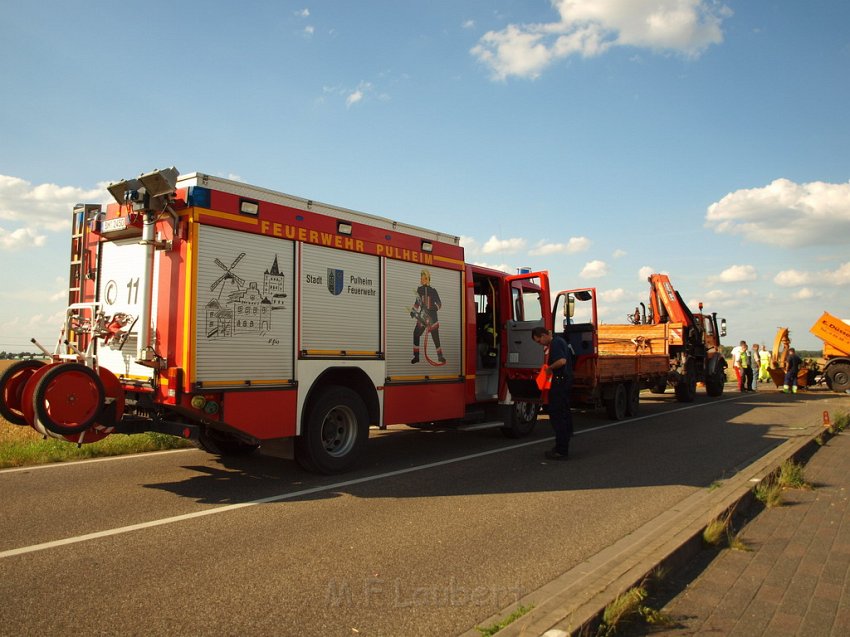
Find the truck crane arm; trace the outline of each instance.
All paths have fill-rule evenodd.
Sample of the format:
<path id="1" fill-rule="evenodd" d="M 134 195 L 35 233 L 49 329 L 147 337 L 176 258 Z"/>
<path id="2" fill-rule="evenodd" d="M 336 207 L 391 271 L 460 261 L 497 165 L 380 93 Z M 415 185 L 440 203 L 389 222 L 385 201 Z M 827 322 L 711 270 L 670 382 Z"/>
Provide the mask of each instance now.
<path id="1" fill-rule="evenodd" d="M 650 294 L 650 306 L 651 316 L 650 323 L 658 323 L 675 322 L 682 323 L 690 327 L 696 324 L 694 316 L 682 299 L 678 292 L 673 287 L 668 276 L 663 274 L 652 274 L 648 278 L 651 287 Z"/>

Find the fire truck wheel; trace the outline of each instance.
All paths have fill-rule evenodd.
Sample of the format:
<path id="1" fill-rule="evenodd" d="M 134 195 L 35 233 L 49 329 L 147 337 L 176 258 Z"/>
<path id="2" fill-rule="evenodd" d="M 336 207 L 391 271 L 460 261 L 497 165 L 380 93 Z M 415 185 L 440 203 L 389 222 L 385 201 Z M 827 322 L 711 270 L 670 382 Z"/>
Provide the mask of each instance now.
<path id="1" fill-rule="evenodd" d="M 519 438 L 527 436 L 533 431 L 536 423 L 539 410 L 539 405 L 531 402 L 516 402 L 511 410 L 510 423 L 500 428 L 502 432 L 507 438 Z"/>
<path id="2" fill-rule="evenodd" d="M 61 435 L 69 435 L 79 433 L 91 427 L 97 420 L 103 408 L 105 395 L 104 385 L 95 370 L 78 363 L 64 363 L 51 368 L 41 378 L 34 389 L 33 406 L 36 418 L 48 430 Z"/>
<path id="3" fill-rule="evenodd" d="M 623 383 L 616 383 L 612 397 L 604 400 L 607 416 L 613 420 L 623 420 L 626 416 L 628 398 L 626 388 Z"/>
<path id="4" fill-rule="evenodd" d="M 354 391 L 346 387 L 334 386 L 323 390 L 312 403 L 306 422 L 306 429 L 295 441 L 295 450 L 296 458 L 301 465 L 308 470 L 329 474 L 346 471 L 353 465 L 363 448 L 369 435 L 368 413 L 362 400 Z"/>
<path id="5" fill-rule="evenodd" d="M 225 457 L 237 457 L 250 455 L 258 449 L 259 445 L 247 443 L 233 436 L 226 433 L 211 429 L 203 426 L 197 440 L 197 445 L 203 450 L 214 455 Z"/>
<path id="6" fill-rule="evenodd" d="M 850 364 L 845 364 L 832 365 L 827 371 L 826 378 L 828 386 L 832 391 L 839 392 L 844 392 L 850 388 Z"/>
<path id="7" fill-rule="evenodd" d="M 22 394 L 24 386 L 37 370 L 45 365 L 44 361 L 31 359 L 19 361 L 8 367 L 0 376 L 0 415 L 13 425 L 28 426 L 22 411 Z"/>
<path id="8" fill-rule="evenodd" d="M 637 415 L 639 411 L 640 401 L 640 386 L 636 383 L 631 382 L 626 384 L 627 401 L 626 404 L 626 416 L 633 417 Z"/>

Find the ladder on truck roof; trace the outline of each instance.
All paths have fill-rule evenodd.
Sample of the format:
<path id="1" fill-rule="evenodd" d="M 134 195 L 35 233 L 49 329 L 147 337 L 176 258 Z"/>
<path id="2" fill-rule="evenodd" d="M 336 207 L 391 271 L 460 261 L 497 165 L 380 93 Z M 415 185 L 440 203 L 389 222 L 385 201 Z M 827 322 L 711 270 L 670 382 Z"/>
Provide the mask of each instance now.
<path id="1" fill-rule="evenodd" d="M 82 301 L 83 288 L 86 269 L 86 260 L 89 229 L 88 221 L 92 211 L 100 213 L 101 205 L 77 204 L 73 210 L 72 223 L 68 304 L 78 303 Z"/>
<path id="2" fill-rule="evenodd" d="M 69 307 L 83 302 L 87 275 L 94 270 L 93 264 L 89 263 L 91 254 L 87 247 L 89 242 L 90 226 L 90 221 L 98 216 L 102 210 L 101 204 L 76 204 L 73 209 L 72 218 L 71 246 L 69 276 L 68 301 Z M 81 335 L 70 330 L 66 336 L 67 340 L 83 350 L 84 344 L 79 342 Z"/>

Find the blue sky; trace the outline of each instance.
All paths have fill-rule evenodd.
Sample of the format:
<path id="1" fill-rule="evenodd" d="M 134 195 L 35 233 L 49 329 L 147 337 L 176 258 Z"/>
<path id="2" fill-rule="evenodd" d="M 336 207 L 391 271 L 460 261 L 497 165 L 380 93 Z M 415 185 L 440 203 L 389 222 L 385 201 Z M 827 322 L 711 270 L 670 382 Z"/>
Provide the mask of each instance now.
<path id="1" fill-rule="evenodd" d="M 513 271 L 520 265 L 549 270 L 555 288 L 594 286 L 601 292 L 603 320 L 618 324 L 648 295 L 647 272 L 666 272 L 694 310 L 699 299 L 729 321 L 728 341 L 772 342 L 777 326 L 787 326 L 798 349 L 821 347 L 808 330 L 824 309 L 850 319 L 850 4 L 843 0 L 663 0 L 205 1 L 66 0 L 23 3 L 0 0 L 0 256 L 5 283 L 0 292 L 0 349 L 26 350 L 33 335 L 53 349 L 66 300 L 70 210 L 76 202 L 106 203 L 105 183 L 174 164 L 183 173 L 201 171 L 462 236 L 468 260 Z"/>

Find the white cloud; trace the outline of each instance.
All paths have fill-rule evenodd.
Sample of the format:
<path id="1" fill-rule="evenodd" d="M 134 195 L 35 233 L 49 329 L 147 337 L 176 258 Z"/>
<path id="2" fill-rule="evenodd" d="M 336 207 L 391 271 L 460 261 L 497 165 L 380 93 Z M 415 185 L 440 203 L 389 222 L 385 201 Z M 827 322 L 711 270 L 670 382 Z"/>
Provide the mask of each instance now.
<path id="1" fill-rule="evenodd" d="M 782 287 L 816 286 L 817 287 L 836 287 L 850 285 L 850 262 L 842 263 L 835 271 L 825 270 L 817 272 L 808 272 L 791 269 L 779 272 L 774 278 L 774 283 Z"/>
<path id="2" fill-rule="evenodd" d="M 305 27 L 303 31 L 304 35 L 308 37 L 313 35 L 315 31 L 315 28 L 311 25 L 309 25 Z"/>
<path id="3" fill-rule="evenodd" d="M 786 270 L 778 273 L 774 278 L 774 283 L 782 287 L 794 287 L 804 285 L 812 281 L 812 277 L 811 273 L 798 271 L 799 270 Z"/>
<path id="4" fill-rule="evenodd" d="M 713 283 L 736 283 L 746 281 L 757 280 L 757 273 L 755 268 L 750 265 L 734 265 L 725 269 L 718 275 L 709 277 L 709 281 Z"/>
<path id="5" fill-rule="evenodd" d="M 0 174 L 0 220 L 8 221 L 0 231 L 0 249 L 11 250 L 26 247 L 38 247 L 44 245 L 46 238 L 41 231 L 65 231 L 70 225 L 71 213 L 75 204 L 83 202 L 91 203 L 104 202 L 111 199 L 103 184 L 97 188 L 88 190 L 76 187 L 51 184 L 34 185 L 20 178 Z"/>
<path id="6" fill-rule="evenodd" d="M 850 182 L 835 184 L 816 182 L 798 184 L 787 179 L 777 179 L 765 187 L 739 190 L 728 194 L 719 201 L 708 207 L 705 226 L 718 233 L 739 234 L 751 241 L 784 247 L 794 247 L 818 245 L 845 245 L 850 243 Z"/>
<path id="7" fill-rule="evenodd" d="M 572 254 L 587 250 L 591 246 L 591 241 L 585 237 L 572 237 L 566 244 L 562 243 L 547 243 L 540 241 L 533 249 L 529 251 L 529 254 L 535 256 L 544 256 L 554 254 Z"/>
<path id="8" fill-rule="evenodd" d="M 517 270 L 516 268 L 504 263 L 500 264 L 490 264 L 482 262 L 474 262 L 474 265 L 495 270 L 499 270 L 508 274 L 515 274 Z"/>
<path id="9" fill-rule="evenodd" d="M 560 17 L 559 21 L 522 25 L 511 24 L 500 31 L 488 31 L 471 50 L 472 55 L 491 69 L 494 79 L 503 80 L 511 76 L 535 78 L 554 61 L 576 55 L 587 57 L 598 55 L 615 46 L 641 47 L 657 51 L 673 51 L 692 57 L 700 55 L 708 46 L 722 42 L 721 22 L 732 13 L 727 6 L 715 0 L 550 0 Z"/>
<path id="10" fill-rule="evenodd" d="M 606 276 L 608 273 L 608 266 L 604 261 L 598 260 L 593 260 L 586 263 L 579 275 L 582 278 L 598 278 Z"/>
<path id="11" fill-rule="evenodd" d="M 620 249 L 616 249 L 611 256 L 615 259 L 625 257 L 628 253 L 624 250 Z"/>
<path id="12" fill-rule="evenodd" d="M 477 241 L 474 237 L 462 235 L 459 238 L 459 244 L 463 247 L 466 254 L 478 254 L 480 251 L 480 247 Z"/>
<path id="13" fill-rule="evenodd" d="M 799 300 L 808 300 L 820 295 L 810 288 L 805 287 L 792 294 L 792 298 Z"/>
<path id="14" fill-rule="evenodd" d="M 364 100 L 368 93 L 372 93 L 374 86 L 371 82 L 363 81 L 359 83 L 357 88 L 352 91 L 347 91 L 346 106 L 350 107 L 355 104 L 359 103 Z"/>
<path id="15" fill-rule="evenodd" d="M 475 21 L 471 19 L 467 19 L 469 20 L 465 20 L 462 24 L 462 28 L 467 29 L 471 29 L 475 27 Z"/>
<path id="16" fill-rule="evenodd" d="M 363 99 L 363 93 L 361 89 L 356 89 L 349 94 L 346 99 L 346 106 L 350 107 L 351 106 L 359 102 Z"/>
<path id="17" fill-rule="evenodd" d="M 296 17 L 299 17 L 306 18 L 310 16 L 310 12 L 308 8 L 306 8 L 293 12 Z"/>
<path id="18" fill-rule="evenodd" d="M 485 254 L 489 254 L 499 252 L 514 253 L 524 249 L 527 240 L 520 238 L 500 239 L 493 235 L 484 244 L 481 251 Z"/>
<path id="19" fill-rule="evenodd" d="M 0 227 L 0 249 L 10 251 L 14 251 L 32 247 L 40 247 L 44 245 L 46 241 L 46 236 L 38 234 L 31 228 L 20 228 L 11 232 L 8 232 Z"/>
<path id="20" fill-rule="evenodd" d="M 625 296 L 625 290 L 622 288 L 617 288 L 612 290 L 606 290 L 598 293 L 599 298 L 603 301 L 607 303 L 613 303 L 622 300 Z"/>
<path id="21" fill-rule="evenodd" d="M 638 278 L 643 281 L 647 281 L 650 275 L 656 272 L 654 268 L 650 266 L 642 266 L 638 271 Z"/>

